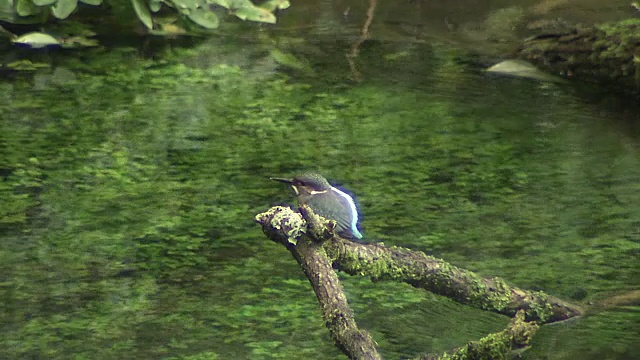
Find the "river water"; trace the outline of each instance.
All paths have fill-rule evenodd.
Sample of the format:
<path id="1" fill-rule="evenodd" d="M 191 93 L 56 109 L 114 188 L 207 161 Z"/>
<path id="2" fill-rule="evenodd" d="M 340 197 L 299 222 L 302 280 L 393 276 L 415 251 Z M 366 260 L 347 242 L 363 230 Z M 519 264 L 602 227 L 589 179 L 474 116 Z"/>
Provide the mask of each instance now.
<path id="1" fill-rule="evenodd" d="M 0 82 L 0 277 L 2 358 L 90 359 L 139 358 L 211 359 L 334 359 L 343 356 L 332 344 L 308 282 L 286 250 L 269 241 L 253 221 L 254 215 L 276 204 L 293 203 L 292 194 L 269 176 L 291 176 L 306 169 L 319 172 L 356 197 L 365 239 L 420 250 L 485 276 L 500 276 L 514 286 L 542 291 L 589 309 L 586 316 L 570 323 L 541 327 L 524 359 L 633 359 L 640 351 L 640 314 L 637 297 L 640 275 L 640 110 L 629 101 L 597 89 L 484 74 L 485 57 L 473 47 L 459 47 L 441 36 L 419 39 L 374 37 L 360 43 L 348 17 L 358 16 L 357 7 L 330 20 L 347 22 L 347 27 L 292 31 L 291 20 L 282 29 L 257 35 L 253 26 L 242 37 L 220 36 L 186 45 L 171 44 L 149 53 L 136 47 L 119 47 L 82 53 L 47 53 L 52 67 L 26 75 L 16 74 Z M 395 359 L 446 351 L 502 329 L 510 319 L 467 307 L 403 284 L 373 283 L 365 278 L 342 276 L 358 324 L 372 334 L 385 358 Z"/>

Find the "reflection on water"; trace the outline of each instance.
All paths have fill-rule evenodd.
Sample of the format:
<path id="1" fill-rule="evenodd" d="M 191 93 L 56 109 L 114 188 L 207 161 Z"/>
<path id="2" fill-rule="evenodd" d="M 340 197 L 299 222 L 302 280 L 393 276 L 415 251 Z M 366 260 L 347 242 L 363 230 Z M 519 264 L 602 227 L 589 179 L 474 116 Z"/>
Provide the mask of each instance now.
<path id="1" fill-rule="evenodd" d="M 490 77 L 469 66 L 464 53 L 434 45 L 403 45 L 381 42 L 365 42 L 359 62 L 365 81 L 359 84 L 345 83 L 349 70 L 333 41 L 319 41 L 318 48 L 337 55 L 316 57 L 318 78 L 246 77 L 246 70 L 225 65 L 185 66 L 194 58 L 159 65 L 143 59 L 99 74 L 76 73 L 73 80 L 34 91 L 30 80 L 2 84 L 3 97 L 0 142 L 2 265 L 2 346 L 10 358 L 67 358 L 72 356 L 110 358 L 193 356 L 204 358 L 335 358 L 340 356 L 330 341 L 311 289 L 288 252 L 267 241 L 251 218 L 274 203 L 290 201 L 290 194 L 267 178 L 313 169 L 353 191 L 359 202 L 366 239 L 422 250 L 487 276 L 500 276 L 519 287 L 541 290 L 573 302 L 591 303 L 638 288 L 640 237 L 638 132 L 621 122 L 619 115 L 580 100 L 571 88 L 521 79 Z M 502 328 L 508 319 L 463 306 L 400 284 L 372 283 L 365 279 L 344 277 L 345 286 L 360 323 L 373 334 L 386 358 L 408 357 L 423 352 L 441 352 Z M 638 352 L 638 309 L 612 307 L 565 326 L 543 327 L 525 358 L 625 359 Z M 265 70 L 264 57 L 255 61 Z"/>

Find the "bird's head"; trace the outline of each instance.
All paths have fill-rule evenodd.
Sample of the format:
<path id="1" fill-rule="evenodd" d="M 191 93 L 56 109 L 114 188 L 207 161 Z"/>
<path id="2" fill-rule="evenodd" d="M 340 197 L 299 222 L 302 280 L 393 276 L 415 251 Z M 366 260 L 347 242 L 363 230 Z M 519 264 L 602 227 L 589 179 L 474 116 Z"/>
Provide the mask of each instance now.
<path id="1" fill-rule="evenodd" d="M 296 196 L 308 196 L 320 193 L 323 193 L 331 189 L 331 186 L 327 180 L 322 176 L 316 173 L 304 173 L 291 179 L 283 178 L 270 178 L 273 180 L 283 182 L 290 185 L 296 194 Z"/>

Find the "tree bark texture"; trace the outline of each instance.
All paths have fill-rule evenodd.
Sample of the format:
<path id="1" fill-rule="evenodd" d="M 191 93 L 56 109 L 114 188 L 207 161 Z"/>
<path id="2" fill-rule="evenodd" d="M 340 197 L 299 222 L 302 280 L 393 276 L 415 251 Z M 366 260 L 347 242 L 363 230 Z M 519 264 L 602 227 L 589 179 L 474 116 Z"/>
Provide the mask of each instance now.
<path id="1" fill-rule="evenodd" d="M 367 332 L 358 328 L 352 311 L 349 306 L 342 286 L 336 273 L 333 269 L 324 249 L 321 244 L 305 234 L 306 230 L 298 227 L 305 223 L 299 213 L 295 213 L 289 208 L 275 207 L 268 212 L 257 216 L 265 232 L 271 239 L 286 246 L 301 267 L 309 280 L 321 306 L 323 318 L 333 340 L 337 347 L 351 359 L 376 360 L 381 358 L 375 346 L 375 342 Z"/>
<path id="2" fill-rule="evenodd" d="M 266 235 L 272 240 L 285 246 L 302 267 L 312 286 L 320 303 L 325 322 L 337 346 L 352 359 L 379 359 L 380 355 L 375 348 L 375 343 L 368 333 L 358 329 L 335 270 L 340 270 L 353 275 L 368 276 L 375 280 L 386 280 L 401 281 L 453 299 L 461 303 L 510 316 L 513 320 L 507 329 L 500 333 L 492 334 L 476 342 L 471 342 L 451 355 L 428 356 L 423 358 L 442 358 L 473 359 L 480 353 L 491 358 L 501 358 L 513 349 L 526 347 L 539 324 L 566 320 L 581 315 L 582 311 L 577 307 L 540 292 L 533 292 L 512 287 L 500 278 L 483 278 L 469 271 L 458 268 L 444 261 L 427 255 L 421 252 L 398 247 L 388 247 L 380 243 L 359 244 L 337 237 L 333 232 L 334 223 L 317 216 L 303 205 L 299 213 L 285 207 L 276 207 L 256 216 L 256 221 L 261 224 Z"/>

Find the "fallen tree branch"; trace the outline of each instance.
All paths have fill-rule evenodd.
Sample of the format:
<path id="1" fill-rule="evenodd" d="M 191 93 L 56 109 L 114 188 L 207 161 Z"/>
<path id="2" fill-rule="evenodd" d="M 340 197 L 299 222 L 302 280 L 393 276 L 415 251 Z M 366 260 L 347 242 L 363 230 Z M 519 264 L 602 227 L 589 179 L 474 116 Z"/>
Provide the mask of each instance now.
<path id="1" fill-rule="evenodd" d="M 361 244 L 342 239 L 334 234 L 334 224 L 316 215 L 305 206 L 301 206 L 299 213 L 285 207 L 274 207 L 256 217 L 256 221 L 261 224 L 266 235 L 272 240 L 285 246 L 300 264 L 311 283 L 321 305 L 325 322 L 337 346 L 352 359 L 380 359 L 375 347 L 375 343 L 367 333 L 358 329 L 339 281 L 333 269 L 340 270 L 353 275 L 369 276 L 374 280 L 388 280 L 401 281 L 432 292 L 449 297 L 461 303 L 510 316 L 515 319 L 510 326 L 521 330 L 510 330 L 486 337 L 486 341 L 498 341 L 501 350 L 526 347 L 537 325 L 526 321 L 534 321 L 541 324 L 565 320 L 581 315 L 582 311 L 577 307 L 540 292 L 533 292 L 512 287 L 499 278 L 483 278 L 472 272 L 462 269 L 420 252 L 398 247 L 388 247 L 380 243 Z M 471 348 L 478 352 L 484 342 L 472 342 L 465 347 L 467 355 Z M 455 357 L 462 360 L 475 357 Z"/>
<path id="2" fill-rule="evenodd" d="M 506 358 L 506 354 L 514 353 L 521 349 L 526 349 L 530 341 L 537 330 L 538 326 L 535 322 L 526 322 L 523 311 L 519 311 L 516 315 L 510 322 L 505 330 L 492 334 L 488 335 L 477 341 L 472 341 L 456 350 L 442 355 L 429 354 L 420 358 L 422 360 L 450 360 L 473 359 L 497 359 Z"/>
<path id="3" fill-rule="evenodd" d="M 370 335 L 365 331 L 358 329 L 352 311 L 349 307 L 343 288 L 321 244 L 305 234 L 306 225 L 300 213 L 295 213 L 291 209 L 282 207 L 275 207 L 267 212 L 257 216 L 256 220 L 263 225 L 263 230 L 273 240 L 286 246 L 293 256 L 301 266 L 312 286 L 321 305 L 324 320 L 332 338 L 340 350 L 352 359 L 381 359 L 374 342 Z"/>
<path id="4" fill-rule="evenodd" d="M 581 309 L 545 293 L 525 290 L 510 286 L 502 278 L 483 278 L 472 272 L 452 265 L 442 260 L 425 254 L 421 252 L 399 247 L 387 247 L 382 244 L 370 244 L 366 246 L 345 241 L 333 241 L 325 244 L 325 249 L 334 263 L 335 268 L 352 275 L 366 275 L 374 280 L 391 280 L 405 282 L 415 287 L 448 297 L 460 303 L 512 317 L 520 310 L 525 311 L 527 321 L 535 321 L 541 323 L 547 323 L 565 320 L 581 315 Z"/>
<path id="5" fill-rule="evenodd" d="M 634 18 L 616 22 L 601 24 L 591 27 L 576 26 L 572 29 L 555 33 L 542 33 L 524 42 L 518 51 L 517 56 L 530 62 L 552 74 L 562 75 L 568 78 L 574 78 L 608 85 L 637 94 L 640 90 L 640 34 L 638 30 L 640 26 L 640 19 Z"/>

